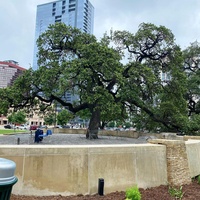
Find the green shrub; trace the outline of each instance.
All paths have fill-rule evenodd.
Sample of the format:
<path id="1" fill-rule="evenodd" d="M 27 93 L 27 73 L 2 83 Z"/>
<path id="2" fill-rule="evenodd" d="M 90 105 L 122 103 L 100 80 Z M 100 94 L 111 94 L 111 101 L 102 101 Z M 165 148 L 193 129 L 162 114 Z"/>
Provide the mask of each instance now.
<path id="1" fill-rule="evenodd" d="M 141 200 L 141 195 L 139 189 L 138 190 L 137 186 L 133 186 L 135 187 L 132 187 L 126 190 L 126 200 Z"/>
<path id="2" fill-rule="evenodd" d="M 177 199 L 182 199 L 184 194 L 182 190 L 182 186 L 179 188 L 177 188 L 169 187 L 169 191 L 168 189 L 170 195 L 173 197 L 175 197 Z"/>
<path id="3" fill-rule="evenodd" d="M 200 184 L 200 175 L 198 175 L 197 178 L 197 183 Z"/>

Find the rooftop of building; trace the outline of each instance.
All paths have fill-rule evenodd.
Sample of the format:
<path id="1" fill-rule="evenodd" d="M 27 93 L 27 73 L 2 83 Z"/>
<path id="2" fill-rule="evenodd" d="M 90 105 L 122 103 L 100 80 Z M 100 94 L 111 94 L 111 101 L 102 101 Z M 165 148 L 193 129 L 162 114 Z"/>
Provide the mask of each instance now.
<path id="1" fill-rule="evenodd" d="M 22 71 L 25 71 L 26 69 L 18 65 L 20 64 L 16 61 L 12 60 L 6 60 L 4 61 L 0 61 L 0 65 L 4 65 L 18 69 Z"/>

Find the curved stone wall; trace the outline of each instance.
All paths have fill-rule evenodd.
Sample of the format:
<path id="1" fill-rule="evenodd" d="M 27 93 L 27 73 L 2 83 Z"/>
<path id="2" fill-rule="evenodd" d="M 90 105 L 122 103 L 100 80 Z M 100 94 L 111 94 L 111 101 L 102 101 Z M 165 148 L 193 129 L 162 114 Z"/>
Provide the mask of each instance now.
<path id="1" fill-rule="evenodd" d="M 64 196 L 82 194 L 93 194 L 98 192 L 98 178 L 104 178 L 104 188 L 105 194 L 116 191 L 124 191 L 129 187 L 135 185 L 141 188 L 155 187 L 161 185 L 179 185 L 190 183 L 192 178 L 200 174 L 200 140 L 169 140 L 159 139 L 155 140 L 150 140 L 151 144 L 115 145 L 72 145 L 74 146 L 65 145 L 0 145 L 0 157 L 12 160 L 16 163 L 16 175 L 19 181 L 13 186 L 13 194 L 42 196 L 49 195 L 57 195 L 59 194 Z"/>

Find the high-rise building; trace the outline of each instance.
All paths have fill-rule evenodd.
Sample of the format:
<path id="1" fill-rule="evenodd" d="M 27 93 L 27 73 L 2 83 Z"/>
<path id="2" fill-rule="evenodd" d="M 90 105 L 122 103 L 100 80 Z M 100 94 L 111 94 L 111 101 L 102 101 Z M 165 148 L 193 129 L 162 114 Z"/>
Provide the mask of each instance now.
<path id="1" fill-rule="evenodd" d="M 5 88 L 12 85 L 14 82 L 26 69 L 19 66 L 18 62 L 17 62 L 13 60 L 7 60 L 5 61 L 0 61 L 0 88 Z M 0 125 L 4 124 L 4 125 L 8 123 L 8 121 L 7 117 L 0 113 Z"/>
<path id="2" fill-rule="evenodd" d="M 0 75 L 1 73 L 0 80 L 0 88 L 5 88 L 12 85 L 18 76 L 19 77 L 26 69 L 19 66 L 18 62 L 17 62 L 13 60 L 7 60 L 5 61 L 0 61 Z"/>
<path id="3" fill-rule="evenodd" d="M 36 22 L 35 33 L 34 51 L 33 60 L 33 65 L 32 67 L 35 71 L 38 67 L 37 64 L 37 57 L 36 55 L 38 50 L 37 48 L 36 41 L 41 33 L 45 32 L 50 24 L 53 24 L 57 22 L 60 22 L 64 23 L 69 26 L 75 27 L 87 33 L 92 34 L 93 32 L 94 10 L 94 8 L 92 4 L 91 4 L 89 0 L 57 0 L 59 1 L 54 1 L 50 3 L 42 4 L 37 6 Z"/>

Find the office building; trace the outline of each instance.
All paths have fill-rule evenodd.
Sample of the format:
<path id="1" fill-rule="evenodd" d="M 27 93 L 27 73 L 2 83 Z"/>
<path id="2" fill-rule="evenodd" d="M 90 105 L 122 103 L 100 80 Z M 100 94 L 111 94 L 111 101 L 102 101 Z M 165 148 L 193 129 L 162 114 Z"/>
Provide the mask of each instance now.
<path id="1" fill-rule="evenodd" d="M 26 69 L 19 66 L 18 62 L 17 62 L 13 60 L 7 60 L 5 61 L 0 61 L 0 88 L 5 88 L 12 85 L 14 82 Z M 7 124 L 8 120 L 6 116 L 5 116 L 0 113 L 0 125 L 5 124 Z"/>
<path id="2" fill-rule="evenodd" d="M 17 62 L 13 60 L 8 60 L 4 61 L 0 61 L 0 88 L 5 88 L 12 85 L 17 78 L 25 71 L 26 71 L 26 69 L 20 66 L 19 66 L 18 62 Z M 34 116 L 28 117 L 27 118 L 27 124 L 33 125 L 34 124 L 39 125 L 43 125 L 45 120 L 36 114 L 32 115 Z M 0 125 L 4 125 L 8 124 L 8 120 L 7 117 L 0 113 Z"/>
<path id="3" fill-rule="evenodd" d="M 37 47 L 36 42 L 40 34 L 46 31 L 49 25 L 57 22 L 61 22 L 64 23 L 69 26 L 75 27 L 87 33 L 92 34 L 93 32 L 94 9 L 93 5 L 87 0 L 57 0 L 59 1 L 54 1 L 50 3 L 42 4 L 37 6 L 36 22 L 35 33 L 34 51 L 33 60 L 33 64 L 32 68 L 35 70 L 38 68 L 37 63 L 37 57 L 36 55 L 38 50 Z"/>
<path id="4" fill-rule="evenodd" d="M 17 62 L 13 60 L 9 60 L 5 61 L 0 61 L 0 75 L 1 73 L 0 80 L 0 88 L 5 88 L 12 85 L 17 78 L 18 77 L 23 73 L 26 69 L 19 66 L 18 62 Z"/>

